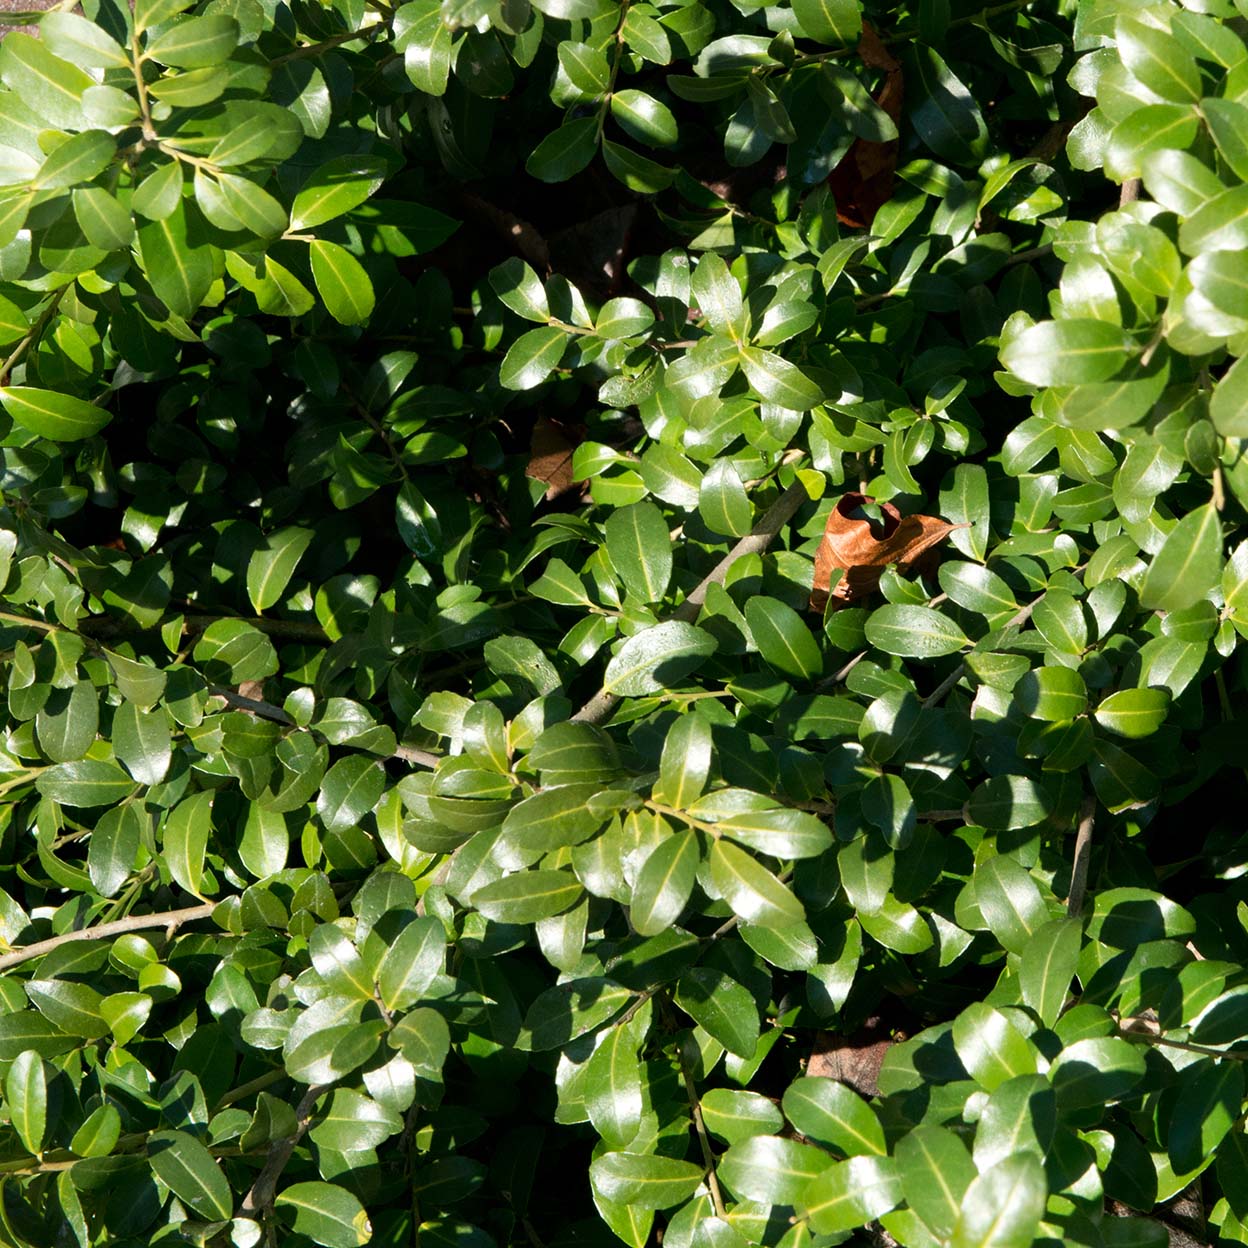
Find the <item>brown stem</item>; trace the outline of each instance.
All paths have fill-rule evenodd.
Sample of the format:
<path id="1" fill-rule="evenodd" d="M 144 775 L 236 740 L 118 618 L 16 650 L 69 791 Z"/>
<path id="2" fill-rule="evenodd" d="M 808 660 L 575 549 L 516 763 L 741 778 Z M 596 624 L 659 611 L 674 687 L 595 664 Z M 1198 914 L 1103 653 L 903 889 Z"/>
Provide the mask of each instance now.
<path id="1" fill-rule="evenodd" d="M 233 1089 L 224 1095 L 217 1104 L 216 1109 L 219 1110 L 246 1098 L 275 1084 L 289 1078 L 285 1070 L 279 1067 L 269 1071 Z"/>
<path id="2" fill-rule="evenodd" d="M 250 698 L 226 686 L 212 685 L 209 690 L 212 695 L 219 697 L 235 708 L 251 713 L 258 717 L 290 727 L 296 726 L 296 721 L 284 709 L 266 701 Z M 437 767 L 439 756 L 415 747 L 398 745 L 390 757 L 428 768 Z"/>
<path id="3" fill-rule="evenodd" d="M 310 1085 L 296 1108 L 296 1128 L 290 1136 L 273 1142 L 263 1166 L 239 1209 L 243 1216 L 258 1218 L 271 1209 L 276 1193 L 276 1186 L 281 1174 L 310 1125 L 316 1102 L 333 1084 Z"/>
<path id="4" fill-rule="evenodd" d="M 47 304 L 25 335 L 18 343 L 0 367 L 0 386 L 8 384 L 11 371 L 21 360 L 26 352 L 41 333 L 58 308 L 60 301 L 73 283 L 71 282 L 60 287 L 55 291 Z"/>
<path id="5" fill-rule="evenodd" d="M 749 555 L 762 553 L 809 496 L 801 480 L 794 482 L 767 511 L 747 536 L 740 539 L 736 544 L 687 596 L 685 600 L 671 615 L 671 619 L 689 622 L 696 619 L 711 585 L 722 585 L 731 566 L 738 560 Z M 619 700 L 619 696 L 602 689 L 572 717 L 573 722 L 600 723 L 609 716 Z"/>
<path id="6" fill-rule="evenodd" d="M 710 1192 L 715 1215 L 722 1220 L 727 1217 L 716 1175 L 715 1162 L 703 1118 L 699 1099 L 697 1095 L 691 1070 L 682 1046 L 677 1046 L 683 1081 L 691 1109 L 691 1113 L 706 1169 L 707 1182 Z"/>
<path id="7" fill-rule="evenodd" d="M 0 956 L 0 972 L 45 954 L 68 943 L 104 939 L 133 931 L 155 928 L 166 928 L 172 931 L 183 924 L 210 917 L 217 903 L 206 903 L 196 906 L 153 914 L 135 915 L 94 927 L 73 931 L 30 945 L 15 949 Z"/>

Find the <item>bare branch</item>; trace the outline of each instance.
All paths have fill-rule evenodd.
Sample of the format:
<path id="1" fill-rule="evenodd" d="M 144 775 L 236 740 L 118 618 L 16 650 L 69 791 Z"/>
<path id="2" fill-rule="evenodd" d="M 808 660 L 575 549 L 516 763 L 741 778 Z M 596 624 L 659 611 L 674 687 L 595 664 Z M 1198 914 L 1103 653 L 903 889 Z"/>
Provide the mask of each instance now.
<path id="1" fill-rule="evenodd" d="M 0 972 L 47 953 L 71 942 L 99 940 L 134 931 L 157 928 L 167 928 L 172 932 L 183 924 L 210 917 L 217 903 L 205 903 L 183 909 L 143 915 L 135 915 L 93 927 L 73 931 L 30 945 L 13 950 L 0 956 Z"/>

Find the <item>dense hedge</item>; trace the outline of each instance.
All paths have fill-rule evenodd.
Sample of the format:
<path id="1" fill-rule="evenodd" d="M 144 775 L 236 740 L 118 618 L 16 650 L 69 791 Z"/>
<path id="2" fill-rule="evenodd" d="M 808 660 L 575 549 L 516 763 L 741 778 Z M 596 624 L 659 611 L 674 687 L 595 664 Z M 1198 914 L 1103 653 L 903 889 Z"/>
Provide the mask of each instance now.
<path id="1" fill-rule="evenodd" d="M 408 0 L 83 0 L 0 44 L 0 629 L 5 731 L 0 750 L 0 1242 L 47 1248 L 165 1244 L 570 1248 L 574 1245 L 813 1248 L 845 1242 L 955 1248 L 1160 1248 L 1180 1221 L 1195 1238 L 1248 1242 L 1248 841 L 1244 828 L 1248 456 L 1248 83 L 1243 0 L 1016 0 L 976 9 L 959 0 Z"/>

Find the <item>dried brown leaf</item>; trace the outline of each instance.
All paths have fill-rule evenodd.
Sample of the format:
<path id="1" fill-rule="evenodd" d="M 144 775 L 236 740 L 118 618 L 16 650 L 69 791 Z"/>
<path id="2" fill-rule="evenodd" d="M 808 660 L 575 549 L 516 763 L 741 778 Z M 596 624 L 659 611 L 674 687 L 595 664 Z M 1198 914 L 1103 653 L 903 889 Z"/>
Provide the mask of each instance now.
<path id="1" fill-rule="evenodd" d="M 547 484 L 546 497 L 550 500 L 575 487 L 572 471 L 572 458 L 575 447 L 580 440 L 576 433 L 560 423 L 543 416 L 534 424 L 530 447 L 530 456 L 525 475 Z"/>
<path id="2" fill-rule="evenodd" d="M 878 209 L 892 198 L 899 147 L 898 140 L 880 143 L 857 138 L 829 178 L 829 185 L 836 203 L 838 218 L 842 223 L 855 228 L 869 228 Z M 869 23 L 864 22 L 857 54 L 865 65 L 885 72 L 886 78 L 875 98 L 878 105 L 897 123 L 900 119 L 904 97 L 904 80 L 900 63 L 892 56 Z"/>
<path id="3" fill-rule="evenodd" d="M 903 517 L 892 503 L 882 503 L 883 525 L 855 516 L 854 511 L 876 500 L 859 493 L 846 493 L 838 502 L 829 515 L 815 561 L 814 581 L 810 601 L 810 610 L 837 609 L 854 603 L 877 588 L 884 568 L 895 563 L 904 571 L 911 569 L 920 558 L 956 528 L 962 527 L 936 517 L 917 515 Z M 834 589 L 831 583 L 832 572 L 838 568 L 842 574 Z"/>

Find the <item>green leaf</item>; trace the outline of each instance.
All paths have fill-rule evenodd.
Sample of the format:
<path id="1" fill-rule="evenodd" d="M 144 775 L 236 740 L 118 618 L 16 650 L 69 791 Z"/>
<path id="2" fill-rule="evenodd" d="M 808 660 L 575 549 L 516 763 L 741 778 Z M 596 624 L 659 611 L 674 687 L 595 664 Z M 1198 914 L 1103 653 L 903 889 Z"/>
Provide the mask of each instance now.
<path id="1" fill-rule="evenodd" d="M 543 182 L 552 183 L 564 182 L 587 166 L 597 151 L 599 135 L 595 118 L 587 117 L 566 122 L 545 137 L 532 152 L 526 161 L 525 168 L 530 175 Z"/>
<path id="2" fill-rule="evenodd" d="M 361 1248 L 372 1239 L 372 1228 L 365 1210 L 356 1196 L 339 1184 L 315 1181 L 308 1181 L 287 1186 L 275 1199 L 275 1206 L 293 1212 L 293 1230 L 325 1248 Z"/>
<path id="3" fill-rule="evenodd" d="M 373 286 L 365 269 L 351 253 L 337 244 L 318 239 L 310 244 L 311 267 L 317 289 L 334 319 L 345 325 L 355 325 L 365 323 L 373 311 L 375 300 Z"/>
<path id="4" fill-rule="evenodd" d="M 1094 718 L 1100 726 L 1117 735 L 1133 739 L 1143 738 L 1157 731 L 1164 722 L 1171 702 L 1170 691 L 1164 688 L 1136 688 L 1120 690 L 1103 699 L 1094 711 Z"/>
<path id="5" fill-rule="evenodd" d="M 88 845 L 88 871 L 92 884 L 103 897 L 113 897 L 136 866 L 141 841 L 142 829 L 140 818 L 132 803 L 127 803 L 107 810 L 97 821 Z"/>
<path id="6" fill-rule="evenodd" d="M 976 1178 L 964 1195 L 960 1212 L 950 1239 L 950 1248 L 1028 1248 L 1034 1242 L 1045 1207 L 1047 1188 L 1042 1161 L 1031 1153 L 1019 1153 L 1005 1159 Z"/>
<path id="7" fill-rule="evenodd" d="M 228 1182 L 209 1150 L 192 1135 L 182 1131 L 159 1131 L 148 1137 L 148 1156 L 154 1173 L 190 1210 L 208 1220 L 220 1221 L 230 1218 L 233 1212 L 233 1195 Z"/>
<path id="8" fill-rule="evenodd" d="M 182 166 L 175 159 L 149 173 L 136 188 L 131 202 L 135 212 L 152 220 L 162 220 L 175 212 L 180 205 L 183 182 Z"/>
<path id="9" fill-rule="evenodd" d="M 199 792 L 181 801 L 169 814 L 165 822 L 162 842 L 166 861 L 173 879 L 189 892 L 199 895 L 212 819 L 213 796 L 211 792 Z"/>
<path id="10" fill-rule="evenodd" d="M 745 606 L 745 616 L 752 636 L 764 660 L 780 674 L 798 680 L 812 680 L 821 675 L 823 668 L 822 656 L 812 634 L 795 610 L 775 598 L 761 596 L 749 598 Z"/>
<path id="11" fill-rule="evenodd" d="M 259 613 L 278 603 L 300 560 L 312 542 L 313 532 L 309 529 L 291 526 L 278 530 L 267 537 L 264 545 L 251 555 L 247 570 L 247 593 L 254 609 Z"/>
<path id="12" fill-rule="evenodd" d="M 777 858 L 792 859 L 817 857 L 832 847 L 832 834 L 826 824 L 815 815 L 794 809 L 764 809 L 719 817 L 716 826 L 721 833 L 760 852 Z M 704 817 L 707 812 L 695 806 L 694 811 Z M 717 794 L 712 793 L 709 800 L 714 800 Z"/>
<path id="13" fill-rule="evenodd" d="M 753 521 L 753 508 L 749 500 L 743 481 L 731 459 L 717 459 L 706 472 L 701 481 L 698 501 L 699 515 L 713 532 L 739 537 L 745 536 L 750 531 Z"/>
<path id="14" fill-rule="evenodd" d="M 650 146 L 668 147 L 677 144 L 678 131 L 675 119 L 668 107 L 641 90 L 625 89 L 613 92 L 610 99 L 610 110 L 613 118 L 625 132 L 635 139 Z"/>
<path id="15" fill-rule="evenodd" d="M 740 351 L 741 367 L 754 390 L 766 401 L 790 410 L 806 411 L 824 401 L 823 389 L 798 367 L 776 353 L 757 347 L 743 347 Z"/>
<path id="16" fill-rule="evenodd" d="M 629 638 L 608 663 L 604 678 L 604 690 L 627 697 L 645 696 L 676 685 L 718 648 L 715 639 L 706 631 L 681 621 L 669 621 L 644 630 Z"/>
<path id="17" fill-rule="evenodd" d="M 712 1088 L 703 1093 L 700 1100 L 702 1115 L 708 1131 L 732 1144 L 736 1144 L 753 1136 L 772 1135 L 783 1127 L 783 1118 L 779 1110 L 769 1098 L 757 1093 L 720 1088 Z"/>
<path id="18" fill-rule="evenodd" d="M 652 503 L 642 502 L 614 510 L 605 525 L 606 549 L 612 565 L 623 581 L 627 591 L 641 602 L 648 604 L 661 601 L 666 592 L 672 571 L 672 547 L 667 525 L 659 509 Z"/>
<path id="19" fill-rule="evenodd" d="M 111 421 L 112 415 L 104 408 L 69 395 L 32 387 L 10 387 L 0 388 L 0 400 L 9 416 L 20 426 L 37 435 L 61 442 L 78 441 L 95 435 Z"/>
<path id="20" fill-rule="evenodd" d="M 903 64 L 906 74 L 906 108 L 911 122 L 919 136 L 938 157 L 956 164 L 974 164 L 982 157 L 986 144 L 987 130 L 977 103 L 967 88 L 935 50 L 919 42 L 906 49 Z"/>
<path id="21" fill-rule="evenodd" d="M 1126 67 L 1139 82 L 1162 98 L 1182 103 L 1199 101 L 1202 94 L 1201 75 L 1194 58 L 1173 36 L 1124 14 L 1118 17 L 1116 25 L 1116 46 Z"/>
<path id="22" fill-rule="evenodd" d="M 682 1203 L 703 1180 L 703 1171 L 700 1166 L 673 1158 L 625 1152 L 608 1152 L 597 1158 L 590 1166 L 590 1178 L 594 1188 L 608 1200 L 647 1209 L 664 1209 Z"/>
<path id="23" fill-rule="evenodd" d="M 932 608 L 922 606 L 889 604 L 876 609 L 867 620 L 866 636 L 869 643 L 886 653 L 903 657 L 934 658 L 954 653 L 970 645 L 970 641 L 953 620 Z"/>
<path id="24" fill-rule="evenodd" d="M 653 799 L 662 804 L 680 810 L 686 809 L 703 793 L 709 777 L 713 758 L 712 731 L 708 721 L 696 714 L 686 714 L 676 721 L 669 730 L 663 746 L 658 779 L 652 790 Z"/>
<path id="25" fill-rule="evenodd" d="M 1040 322 L 1009 338 L 1001 350 L 1001 362 L 1021 380 L 1033 385 L 1073 385 L 1106 381 L 1127 363 L 1130 340 L 1120 327 L 1106 321 L 1072 317 L 1060 320 Z"/>
<path id="26" fill-rule="evenodd" d="M 1170 612 L 1185 609 L 1200 601 L 1217 584 L 1222 568 L 1222 530 L 1218 512 L 1211 503 L 1186 514 L 1170 532 L 1149 566 L 1140 590 L 1140 602 L 1144 607 Z"/>
<path id="27" fill-rule="evenodd" d="M 917 1126 L 896 1143 L 895 1154 L 896 1165 L 906 1203 L 938 1237 L 948 1238 L 957 1223 L 966 1192 L 976 1177 L 976 1167 L 959 1136 L 946 1127 L 928 1124 Z"/>
<path id="28" fill-rule="evenodd" d="M 36 716 L 36 729 L 40 747 L 48 758 L 54 762 L 66 762 L 82 758 L 95 740 L 99 720 L 98 699 L 91 681 L 75 681 L 70 690 L 54 690 Z"/>
<path id="29" fill-rule="evenodd" d="M 166 213 L 158 197 L 173 180 L 173 175 L 146 204 L 153 212 L 161 212 L 160 218 L 138 228 L 138 243 L 144 272 L 155 293 L 170 310 L 184 319 L 191 318 L 206 298 L 215 276 L 211 246 L 192 244 L 185 203 L 178 199 Z M 175 169 L 176 178 L 180 186 L 181 172 Z M 136 195 L 136 211 L 144 211 L 138 204 Z"/>
<path id="30" fill-rule="evenodd" d="M 691 292 L 699 310 L 712 330 L 721 334 L 741 333 L 744 304 L 740 285 L 720 256 L 714 252 L 705 252 L 699 260 L 691 278 Z"/>
<path id="31" fill-rule="evenodd" d="M 324 776 L 316 804 L 317 813 L 328 832 L 341 832 L 358 825 L 363 818 L 372 811 L 381 797 L 385 784 L 385 774 L 375 761 L 360 754 L 352 754 L 337 761 Z"/>
<path id="32" fill-rule="evenodd" d="M 697 835 L 690 829 L 682 829 L 661 842 L 646 858 L 633 886 L 629 913 L 633 928 L 642 936 L 656 936 L 671 927 L 684 909 L 692 892 L 701 853 Z"/>
<path id="33" fill-rule="evenodd" d="M 901 1184 L 892 1158 L 872 1156 L 855 1156 L 846 1161 L 833 1163 L 808 1185 L 798 1207 L 805 1212 L 813 1229 L 820 1234 L 835 1234 L 862 1226 L 895 1208 L 902 1198 Z"/>
<path id="34" fill-rule="evenodd" d="M 587 1065 L 585 1080 L 585 1106 L 593 1126 L 610 1146 L 624 1147 L 635 1137 L 640 1126 L 644 1107 L 641 1071 L 637 1050 L 637 1037 L 628 1025 L 620 1024 L 609 1029 Z"/>
<path id="35" fill-rule="evenodd" d="M 595 319 L 595 332 L 601 337 L 609 339 L 632 337 L 645 333 L 654 324 L 654 314 L 643 302 L 630 298 L 614 298 L 605 303 Z"/>
<path id="36" fill-rule="evenodd" d="M 1169 1125 L 1168 1154 L 1176 1175 L 1198 1170 L 1214 1152 L 1238 1119 L 1244 1098 L 1245 1084 L 1242 1065 L 1234 1062 L 1204 1062 L 1193 1074 L 1185 1070 L 1182 1100 L 1176 1106 Z"/>
<path id="37" fill-rule="evenodd" d="M 710 849 L 709 862 L 712 881 L 734 912 L 744 921 L 764 927 L 780 927 L 805 921 L 805 912 L 801 904 L 781 881 L 754 858 L 728 841 L 720 839 L 714 841 Z"/>
<path id="38" fill-rule="evenodd" d="M 969 1073 L 981 1087 L 990 1092 L 1012 1078 L 1035 1073 L 1037 1069 L 1037 1054 L 1028 1040 L 1002 1012 L 982 1003 L 974 1003 L 963 1011 L 953 1023 L 953 1040 L 958 1056 Z"/>
<path id="39" fill-rule="evenodd" d="M 104 131 L 89 130 L 72 136 L 53 151 L 41 166 L 31 183 L 32 188 L 44 190 L 62 189 L 79 183 L 90 182 L 110 164 L 116 151 L 116 140 Z"/>
<path id="40" fill-rule="evenodd" d="M 1219 151 L 1226 163 L 1240 180 L 1248 176 L 1248 139 L 1245 134 L 1244 126 L 1248 119 L 1248 106 L 1239 100 L 1217 98 L 1201 99 L 1201 113 Z M 1195 79 L 1199 83 L 1199 73 Z"/>
<path id="41" fill-rule="evenodd" d="M 418 917 L 406 925 L 385 951 L 377 968 L 377 983 L 379 995 L 384 1005 L 392 1011 L 408 1008 L 418 1002 L 444 968 L 446 957 L 446 934 L 439 921 L 432 918 Z"/>
<path id="42" fill-rule="evenodd" d="M 10 1123 L 28 1152 L 41 1154 L 47 1125 L 48 1091 L 46 1075 L 42 1058 L 34 1050 L 25 1050 L 14 1059 L 4 1079 L 4 1100 Z"/>
<path id="43" fill-rule="evenodd" d="M 827 1168 L 828 1160 L 820 1150 L 794 1140 L 761 1134 L 752 1136 L 732 1145 L 718 1161 L 717 1177 L 739 1196 L 769 1204 L 796 1205 L 814 1178 Z"/>
<path id="44" fill-rule="evenodd" d="M 1072 668 L 1054 666 L 1032 669 L 1024 673 L 1013 688 L 1014 703 L 1027 714 L 1048 722 L 1058 723 L 1074 719 L 1083 714 L 1087 707 L 1087 687 L 1082 677 Z"/>
<path id="45" fill-rule="evenodd" d="M 82 102 L 85 93 L 96 84 L 93 78 L 81 69 L 51 52 L 45 44 L 20 31 L 7 32 L 0 46 L 0 80 L 29 108 L 54 128 L 72 130 L 81 128 L 84 121 Z"/>
<path id="46" fill-rule="evenodd" d="M 75 216 L 84 236 L 91 245 L 105 251 L 114 251 L 129 247 L 134 237 L 134 223 L 130 213 L 107 191 L 99 187 L 80 187 L 73 192 L 73 204 Z"/>
<path id="47" fill-rule="evenodd" d="M 575 904 L 584 893 L 580 882 L 569 872 L 554 870 L 532 870 L 504 877 L 476 891 L 471 898 L 473 907 L 492 920 L 502 923 L 532 923 L 546 917 L 558 914 Z"/>
<path id="48" fill-rule="evenodd" d="M 804 34 L 820 43 L 853 47 L 857 42 L 862 26 L 861 11 L 857 0 L 795 0 L 793 12 Z"/>
<path id="49" fill-rule="evenodd" d="M 285 209 L 270 193 L 249 178 L 218 171 L 215 176 L 220 193 L 230 213 L 243 227 L 262 238 L 274 238 L 285 231 L 288 223 Z"/>
<path id="50" fill-rule="evenodd" d="M 1027 777 L 1000 775 L 991 778 L 978 786 L 967 803 L 967 812 L 972 821 L 992 830 L 1003 831 L 1031 827 L 1043 821 L 1052 809 L 1052 799 L 1045 787 Z"/>
<path id="51" fill-rule="evenodd" d="M 887 1156 L 884 1133 L 876 1114 L 852 1089 L 835 1079 L 823 1077 L 803 1077 L 792 1083 L 784 1093 L 782 1104 L 785 1115 L 803 1136 L 845 1157 L 863 1154 Z"/>
<path id="52" fill-rule="evenodd" d="M 1080 1109 L 1095 1105 L 1105 1105 L 1128 1094 L 1145 1074 L 1145 1059 L 1140 1047 L 1118 1037 L 1100 1036 L 1078 1040 L 1063 1049 L 1048 1072 L 1061 1109 Z"/>
<path id="53" fill-rule="evenodd" d="M 752 1058 L 759 1041 L 760 1028 L 758 1011 L 753 998 L 746 988 L 723 972 L 708 966 L 696 966 L 685 972 L 678 981 L 675 993 L 675 1003 L 730 1052 L 746 1060 Z"/>
<path id="54" fill-rule="evenodd" d="M 107 32 L 94 22 L 76 14 L 54 10 L 45 14 L 38 24 L 42 42 L 56 55 L 84 68 L 117 69 L 130 69 L 130 60 L 119 44 Z"/>
<path id="55" fill-rule="evenodd" d="M 1054 920 L 1039 927 L 1022 947 L 1019 968 L 1019 983 L 1024 1003 L 1034 1011 L 1044 1025 L 1051 1028 L 1059 1017 L 1071 990 L 1071 983 L 1077 969 L 1082 943 L 1082 926 L 1077 919 L 1068 918 Z"/>
<path id="56" fill-rule="evenodd" d="M 82 759 L 52 766 L 41 772 L 35 782 L 36 789 L 41 795 L 67 806 L 82 808 L 111 805 L 130 795 L 135 789 L 134 781 L 113 761 Z"/>
<path id="57" fill-rule="evenodd" d="M 544 782 L 554 785 L 523 800 L 508 811 L 493 856 L 500 866 L 512 870 L 528 866 L 550 851 L 582 842 L 599 830 L 608 815 L 593 803 L 602 787 L 601 783 L 566 783 L 571 776 L 576 775 L 577 759 L 587 763 L 588 751 L 583 754 L 574 742 L 556 754 L 546 740 L 530 754 L 530 761 L 541 766 Z"/>
<path id="58" fill-rule="evenodd" d="M 499 379 L 504 387 L 514 390 L 529 390 L 542 383 L 560 363 L 567 345 L 567 333 L 556 327 L 543 327 L 526 332 L 512 344 L 500 368 Z"/>
<path id="59" fill-rule="evenodd" d="M 1214 426 L 1225 438 L 1248 438 L 1248 368 L 1244 367 L 1242 359 L 1236 361 L 1219 380 L 1210 399 L 1209 410 Z M 1244 284 L 1242 311 L 1248 317 L 1248 284 Z M 1214 253 L 1197 259 L 1202 260 L 1226 260 L 1226 253 Z M 1227 283 L 1218 289 L 1224 302 L 1233 302 L 1226 290 Z M 1235 269 L 1236 275 L 1241 274 L 1243 270 Z"/>
<path id="60" fill-rule="evenodd" d="M 128 701 L 118 708 L 113 717 L 113 742 L 117 757 L 138 783 L 148 785 L 158 784 L 166 777 L 172 760 L 171 736 L 167 713 L 163 708 L 144 710 Z"/>
<path id="61" fill-rule="evenodd" d="M 349 213 L 377 192 L 383 183 L 388 171 L 387 162 L 381 157 L 357 154 L 334 157 L 313 171 L 296 195 L 291 208 L 290 227 L 291 231 L 304 231 Z"/>
<path id="62" fill-rule="evenodd" d="M 610 71 L 606 56 L 603 51 L 588 44 L 564 40 L 558 44 L 557 52 L 560 65 L 570 81 L 580 91 L 589 96 L 599 96 L 608 90 L 610 82 Z"/>
<path id="63" fill-rule="evenodd" d="M 976 902 L 986 923 L 1002 946 L 1010 952 L 1021 954 L 1036 934 L 1051 918 L 1034 878 L 1016 861 L 1005 854 L 997 854 L 977 866 L 973 879 Z"/>
<path id="64" fill-rule="evenodd" d="M 172 24 L 148 44 L 145 54 L 160 63 L 186 69 L 200 68 L 217 65 L 226 60 L 237 45 L 239 38 L 239 26 L 233 18 L 222 14 L 182 19 Z"/>

